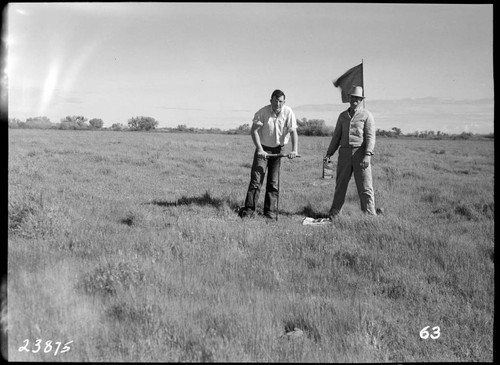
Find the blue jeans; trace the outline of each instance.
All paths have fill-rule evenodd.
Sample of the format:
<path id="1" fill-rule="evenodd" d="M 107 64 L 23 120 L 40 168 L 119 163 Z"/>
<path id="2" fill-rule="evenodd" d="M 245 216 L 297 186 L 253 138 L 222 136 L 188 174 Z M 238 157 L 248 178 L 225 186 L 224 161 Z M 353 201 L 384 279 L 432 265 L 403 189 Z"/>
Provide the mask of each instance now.
<path id="1" fill-rule="evenodd" d="M 262 184 L 263 184 L 267 169 L 267 180 L 264 204 L 264 214 L 270 214 L 276 211 L 277 201 L 279 193 L 279 173 L 281 158 L 277 157 L 271 157 L 267 158 L 259 157 L 256 150 L 254 154 L 253 164 L 251 170 L 251 178 L 246 197 L 245 204 L 245 209 L 248 210 L 255 211 L 256 205 L 258 201 Z M 262 145 L 265 152 L 272 154 L 278 154 L 282 152 L 283 146 L 274 147 L 274 148 Z"/>

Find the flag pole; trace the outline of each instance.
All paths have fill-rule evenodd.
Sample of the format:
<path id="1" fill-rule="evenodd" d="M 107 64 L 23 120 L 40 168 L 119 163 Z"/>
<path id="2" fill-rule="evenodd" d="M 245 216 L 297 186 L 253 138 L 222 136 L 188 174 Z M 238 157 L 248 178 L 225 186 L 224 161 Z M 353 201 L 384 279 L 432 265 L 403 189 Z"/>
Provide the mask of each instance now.
<path id="1" fill-rule="evenodd" d="M 365 92 L 364 77 L 363 73 L 364 71 L 363 58 L 362 60 L 361 75 L 363 86 L 363 96 L 365 96 Z M 363 108 L 365 108 L 365 98 L 363 98 Z"/>

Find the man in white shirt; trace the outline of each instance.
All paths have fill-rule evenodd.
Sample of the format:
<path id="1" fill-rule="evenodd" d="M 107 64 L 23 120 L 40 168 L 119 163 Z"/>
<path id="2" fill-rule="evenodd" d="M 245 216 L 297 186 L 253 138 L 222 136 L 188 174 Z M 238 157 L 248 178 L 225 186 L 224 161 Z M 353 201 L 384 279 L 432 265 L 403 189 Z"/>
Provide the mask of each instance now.
<path id="1" fill-rule="evenodd" d="M 263 213 L 268 218 L 274 218 L 279 191 L 279 186 L 278 182 L 280 165 L 280 157 L 268 157 L 268 154 L 278 154 L 282 152 L 290 137 L 292 142 L 292 151 L 287 157 L 291 159 L 297 157 L 298 139 L 296 118 L 291 108 L 285 105 L 285 94 L 280 90 L 275 90 L 271 96 L 270 104 L 265 106 L 255 113 L 251 130 L 251 136 L 256 148 L 251 171 L 251 178 L 246 197 L 245 206 L 240 212 L 241 218 L 246 217 L 253 216 L 267 169 L 267 182 Z"/>

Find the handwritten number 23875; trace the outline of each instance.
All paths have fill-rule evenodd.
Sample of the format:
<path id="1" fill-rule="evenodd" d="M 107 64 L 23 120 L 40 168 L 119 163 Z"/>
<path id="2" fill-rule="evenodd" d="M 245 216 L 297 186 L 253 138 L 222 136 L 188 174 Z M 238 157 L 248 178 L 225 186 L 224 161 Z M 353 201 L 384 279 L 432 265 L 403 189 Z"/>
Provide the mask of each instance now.
<path id="1" fill-rule="evenodd" d="M 70 350 L 69 344 L 73 342 L 73 341 L 66 342 L 60 352 L 59 350 L 62 343 L 60 342 L 55 342 L 53 347 L 53 341 L 49 340 L 42 344 L 42 339 L 37 339 L 35 342 L 31 351 L 33 353 L 37 353 L 43 348 L 43 353 L 50 353 L 54 348 L 54 357 L 59 353 L 60 354 L 64 353 Z M 23 341 L 25 344 L 19 348 L 19 352 L 25 351 L 26 352 L 30 352 L 29 347 L 28 349 L 29 344 L 29 340 L 27 339 Z"/>

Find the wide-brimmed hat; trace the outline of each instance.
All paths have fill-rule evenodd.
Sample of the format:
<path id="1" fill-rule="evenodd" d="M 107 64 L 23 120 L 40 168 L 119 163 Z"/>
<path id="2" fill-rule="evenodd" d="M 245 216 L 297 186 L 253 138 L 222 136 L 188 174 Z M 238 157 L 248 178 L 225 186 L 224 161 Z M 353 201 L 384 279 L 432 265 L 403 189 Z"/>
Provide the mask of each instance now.
<path id="1" fill-rule="evenodd" d="M 360 86 L 353 86 L 350 93 L 348 94 L 350 95 L 362 98 L 364 99 L 365 98 L 363 94 L 363 88 Z"/>

